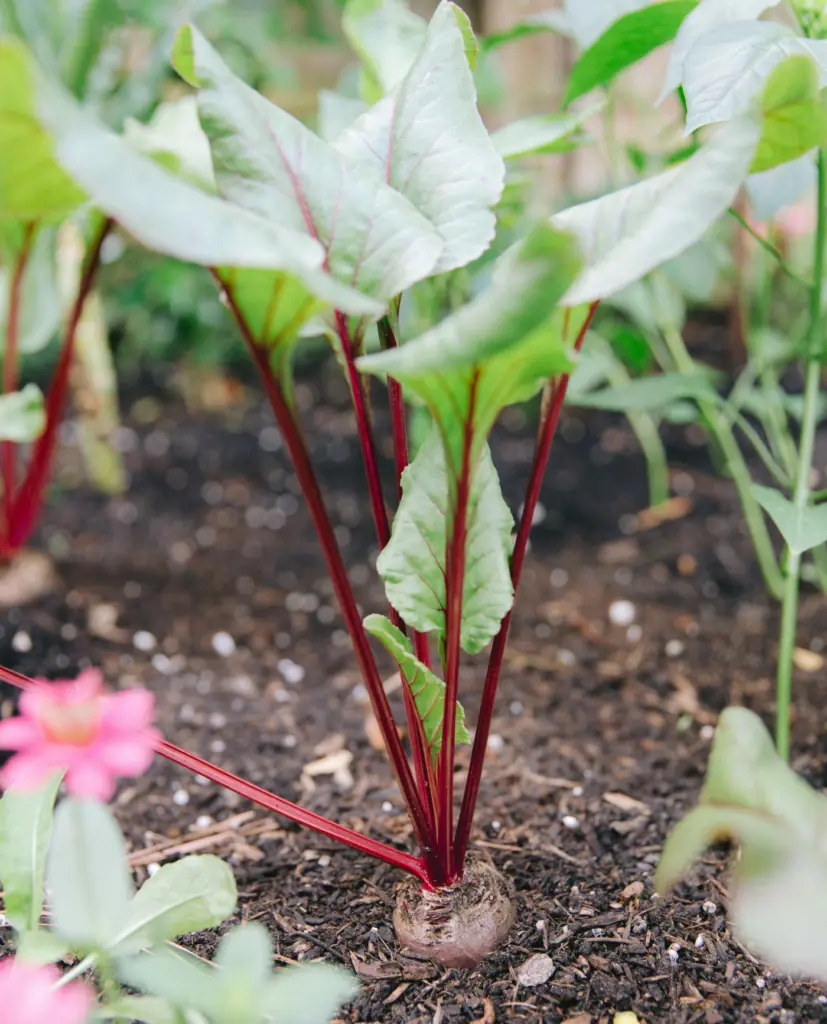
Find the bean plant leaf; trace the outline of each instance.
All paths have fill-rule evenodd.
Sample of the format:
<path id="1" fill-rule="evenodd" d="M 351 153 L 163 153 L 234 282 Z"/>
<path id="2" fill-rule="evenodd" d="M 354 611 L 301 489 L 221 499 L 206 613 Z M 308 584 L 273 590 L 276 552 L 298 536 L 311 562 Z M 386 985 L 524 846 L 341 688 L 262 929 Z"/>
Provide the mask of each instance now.
<path id="1" fill-rule="evenodd" d="M 793 554 L 800 554 L 818 546 L 827 541 L 827 503 L 815 506 L 799 507 L 776 489 L 753 483 L 752 488 L 758 501 L 775 523 Z"/>
<path id="2" fill-rule="evenodd" d="M 96 1012 L 94 1020 L 113 1020 L 119 1023 L 125 1020 L 140 1022 L 140 1024 L 186 1024 L 185 1018 L 172 1004 L 165 1000 L 152 996 L 130 996 L 124 995 L 101 1006 Z"/>
<path id="3" fill-rule="evenodd" d="M 441 237 L 445 246 L 432 272 L 443 273 L 468 264 L 487 249 L 494 236 L 496 221 L 493 209 L 502 194 L 505 172 L 503 162 L 479 115 L 474 79 L 466 57 L 467 38 L 474 38 L 467 17 L 455 4 L 443 0 L 432 19 L 420 54 L 397 88 L 363 115 L 337 139 L 334 148 L 359 165 L 367 180 L 392 186 L 429 220 Z"/>
<path id="4" fill-rule="evenodd" d="M 567 37 L 572 33 L 567 17 L 563 11 L 552 9 L 535 14 L 514 23 L 507 28 L 499 31 L 489 33 L 480 39 L 481 53 L 489 53 L 510 43 L 524 38 L 542 33 L 551 32 Z"/>
<path id="5" fill-rule="evenodd" d="M 67 943 L 52 932 L 42 927 L 37 927 L 20 933 L 17 937 L 15 954 L 19 960 L 29 963 L 41 965 L 51 963 L 55 963 L 66 958 L 70 951 Z M 41 888 L 41 904 L 42 894 L 43 876 L 40 880 Z"/>
<path id="6" fill-rule="evenodd" d="M 21 792 L 14 789 L 7 790 L 0 801 L 0 884 L 3 892 L 5 916 L 12 927 L 19 932 L 34 932 L 38 927 L 43 905 L 43 889 L 47 851 L 52 829 L 55 802 L 61 778 L 59 772 L 35 791 Z"/>
<path id="7" fill-rule="evenodd" d="M 730 206 L 747 174 L 753 159 L 760 133 L 759 125 L 750 118 L 743 118 L 724 126 L 688 160 L 639 183 L 563 211 L 552 218 L 552 223 L 562 230 L 571 231 L 579 238 L 586 261 L 586 268 L 565 298 L 564 303 L 574 305 L 607 297 L 619 291 L 685 250 L 700 239 L 708 229 Z"/>
<path id="8" fill-rule="evenodd" d="M 215 968 L 167 949 L 122 960 L 118 964 L 119 975 L 131 986 L 167 1000 L 178 1008 L 198 1011 L 206 1015 L 213 1024 L 235 1024 L 239 1021 L 258 1021 L 266 1019 L 274 1024 L 313 1024 L 330 1019 L 341 1004 L 355 995 L 358 987 L 351 976 L 338 968 L 317 964 L 271 973 L 272 944 L 264 926 L 254 923 L 236 927 L 222 939 L 215 958 Z"/>
<path id="9" fill-rule="evenodd" d="M 366 630 L 380 641 L 399 666 L 413 697 L 418 714 L 423 725 L 426 741 L 433 763 L 437 764 L 442 744 L 446 685 L 414 655 L 411 641 L 384 616 L 373 614 L 365 618 L 364 623 Z M 465 723 L 465 714 L 462 705 L 457 702 L 457 709 L 455 735 L 456 743 L 471 743 Z"/>
<path id="10" fill-rule="evenodd" d="M 361 116 L 367 111 L 368 105 L 361 99 L 352 97 L 330 90 L 320 90 L 319 95 L 318 124 L 318 134 L 326 141 L 332 143 Z"/>
<path id="11" fill-rule="evenodd" d="M 465 439 L 469 437 L 468 465 L 476 465 L 486 437 L 502 407 L 531 398 L 551 375 L 572 368 L 565 346 L 552 314 L 558 300 L 570 286 L 579 269 L 581 260 L 571 237 L 541 224 L 521 243 L 506 252 L 498 262 L 489 288 L 424 334 L 394 350 L 362 357 L 358 365 L 363 372 L 391 376 L 426 403 L 439 427 L 446 453 L 451 493 L 462 471 Z"/>
<path id="12" fill-rule="evenodd" d="M 640 10 L 650 5 L 653 0 L 590 0 L 586 3 L 581 0 L 563 0 L 562 7 L 571 34 L 582 50 L 591 46 L 614 24 L 626 15 Z"/>
<path id="13" fill-rule="evenodd" d="M 729 120 L 745 112 L 764 86 L 771 71 L 788 57 L 795 55 L 809 56 L 818 66 L 821 86 L 827 84 L 827 40 L 808 40 L 795 35 L 786 26 L 773 22 L 736 22 L 703 36 L 688 53 L 683 66 L 683 85 L 687 107 L 686 132 L 690 133 L 707 124 Z"/>
<path id="14" fill-rule="evenodd" d="M 403 496 L 394 519 L 391 540 L 379 556 L 377 570 L 384 581 L 389 602 L 414 629 L 444 636 L 446 625 L 446 556 L 453 514 L 444 450 L 437 428 L 433 428 L 416 457 L 402 475 Z M 514 600 L 509 568 L 513 519 L 500 491 L 499 479 L 487 445 L 483 445 L 472 469 L 467 517 L 466 568 L 464 579 L 461 647 L 472 654 L 482 649 L 496 633 Z"/>
<path id="15" fill-rule="evenodd" d="M 742 851 L 734 866 L 734 884 L 730 887 L 731 909 L 736 933 L 779 971 L 827 978 L 827 860 L 823 838 L 827 832 L 827 798 L 809 787 L 777 754 L 770 735 L 757 715 L 743 708 L 729 708 L 722 713 L 710 755 L 707 776 L 698 805 L 673 831 L 666 843 L 654 883 L 662 893 L 684 876 L 708 845 L 728 838 L 738 842 Z"/>
<path id="16" fill-rule="evenodd" d="M 347 0 L 342 17 L 342 28 L 350 44 L 362 60 L 367 77 L 366 99 L 373 102 L 392 90 L 407 74 L 420 52 L 427 32 L 427 22 L 412 11 L 404 0 Z"/>
<path id="17" fill-rule="evenodd" d="M 28 384 L 20 391 L 0 396 L 0 441 L 9 441 L 20 443 L 33 441 L 43 432 L 45 425 L 45 416 L 42 393 L 36 385 Z"/>
<path id="18" fill-rule="evenodd" d="M 184 26 L 177 36 L 173 57 L 174 67 L 187 82 L 199 88 L 198 101 L 201 123 L 209 139 L 218 189 L 227 199 L 301 239 L 303 244 L 322 249 L 325 267 L 336 281 L 376 299 L 389 300 L 432 272 L 443 250 L 439 234 L 406 198 L 387 185 L 369 179 L 360 165 L 351 162 L 301 123 L 238 79 L 204 37 L 194 27 Z M 217 264 L 239 265 L 237 261 L 221 261 Z"/>
<path id="19" fill-rule="evenodd" d="M 113 952 L 118 956 L 191 932 L 216 927 L 232 914 L 237 902 L 237 891 L 232 871 L 220 858 L 210 855 L 187 857 L 175 863 L 164 865 L 146 881 L 130 902 L 122 929 L 114 941 Z"/>
<path id="20" fill-rule="evenodd" d="M 684 64 L 687 56 L 696 43 L 708 34 L 734 22 L 747 22 L 758 18 L 767 9 L 777 4 L 778 0 L 700 0 L 694 10 L 690 12 L 681 25 L 674 42 L 661 96 L 661 101 L 682 84 Z"/>
<path id="21" fill-rule="evenodd" d="M 779 64 L 770 74 L 763 94 L 762 109 L 763 113 L 762 134 L 751 168 L 752 173 L 765 171 L 798 158 L 827 141 L 827 108 L 820 94 L 817 69 L 811 60 L 804 56 L 793 56 Z"/>
<path id="22" fill-rule="evenodd" d="M 585 125 L 601 108 L 603 104 L 596 104 L 580 112 L 530 116 L 511 123 L 493 133 L 492 140 L 501 157 L 506 160 L 518 159 L 529 156 L 563 152 L 575 148 L 587 140 L 581 133 Z"/>
<path id="23" fill-rule="evenodd" d="M 606 85 L 619 73 L 637 62 L 651 52 L 674 38 L 681 24 L 696 5 L 696 0 L 666 0 L 629 13 L 619 19 L 587 49 L 583 52 L 572 69 L 564 99 L 564 106 L 596 88 Z"/>
<path id="24" fill-rule="evenodd" d="M 134 891 L 126 859 L 126 849 L 122 834 L 110 810 L 104 805 L 94 801 L 69 798 L 62 801 L 56 810 L 51 844 L 48 851 L 46 877 L 54 932 L 80 952 L 106 949 L 122 929 Z"/>
<path id="25" fill-rule="evenodd" d="M 616 387 L 610 387 L 579 395 L 577 404 L 584 407 L 615 411 L 634 411 L 663 409 L 682 399 L 715 399 L 717 395 L 708 376 L 700 374 L 694 376 L 680 373 L 664 373 L 658 375 L 638 378 Z"/>

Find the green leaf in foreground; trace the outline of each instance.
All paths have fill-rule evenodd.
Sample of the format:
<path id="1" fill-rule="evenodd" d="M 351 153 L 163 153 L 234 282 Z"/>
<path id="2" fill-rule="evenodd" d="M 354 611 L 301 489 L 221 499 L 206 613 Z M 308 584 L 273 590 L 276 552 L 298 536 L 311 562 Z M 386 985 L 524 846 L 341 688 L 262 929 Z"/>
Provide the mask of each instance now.
<path id="1" fill-rule="evenodd" d="M 54 931 L 80 953 L 106 949 L 124 926 L 134 890 L 126 859 L 126 848 L 122 834 L 110 810 L 96 801 L 67 798 L 57 808 L 47 862 L 47 884 Z"/>
<path id="2" fill-rule="evenodd" d="M 761 138 L 751 168 L 751 173 L 759 173 L 796 159 L 827 141 L 827 108 L 820 93 L 818 72 L 812 60 L 805 56 L 792 56 L 776 67 L 771 74 L 765 87 L 762 104 L 763 117 Z"/>
<path id="3" fill-rule="evenodd" d="M 697 0 L 667 0 L 629 13 L 620 18 L 580 56 L 571 73 L 564 100 L 564 106 L 595 88 L 605 85 L 623 70 L 674 38 L 683 21 L 696 5 Z"/>
<path id="4" fill-rule="evenodd" d="M 573 232 L 580 239 L 587 267 L 564 299 L 566 305 L 577 305 L 613 295 L 687 249 L 701 238 L 709 228 L 731 205 L 749 171 L 760 135 L 759 125 L 749 117 L 725 125 L 688 160 L 653 177 L 600 198 L 570 208 L 554 216 L 551 222 L 560 229 Z"/>
<path id="5" fill-rule="evenodd" d="M 0 396 L 0 441 L 10 441 L 18 443 L 30 442 L 40 436 L 45 426 L 45 417 L 42 392 L 35 384 L 28 384 L 20 391 Z"/>
<path id="6" fill-rule="evenodd" d="M 213 1024 L 236 1024 L 240 1021 L 260 1021 L 264 1018 L 276 1024 L 322 1024 L 330 1019 L 341 1004 L 355 995 L 358 987 L 351 976 L 338 968 L 314 964 L 298 968 L 280 969 L 275 975 L 271 973 L 272 945 L 265 927 L 255 923 L 236 927 L 221 940 L 215 960 L 216 969 L 165 949 L 156 954 L 146 954 L 120 961 L 118 974 L 131 986 L 165 999 L 177 1007 L 198 1011 L 206 1015 Z"/>
<path id="7" fill-rule="evenodd" d="M 368 77 L 368 99 L 374 101 L 387 93 L 404 78 L 420 52 L 427 30 L 427 22 L 409 9 L 404 0 L 348 0 L 342 15 L 342 28 L 350 44 L 362 60 Z"/>
<path id="8" fill-rule="evenodd" d="M 57 774 L 38 789 L 30 792 L 6 791 L 0 802 L 0 886 L 3 892 L 5 915 L 9 923 L 19 932 L 33 932 L 38 927 L 43 905 L 43 889 L 47 851 L 51 835 L 54 807 L 61 776 Z M 2 420 L 2 405 L 0 405 L 0 423 Z"/>
<path id="9" fill-rule="evenodd" d="M 446 628 L 446 551 L 452 522 L 451 499 L 444 452 L 438 430 L 434 428 L 402 478 L 403 496 L 394 519 L 391 539 L 380 555 L 376 567 L 385 584 L 389 602 L 414 629 L 443 636 Z M 486 443 L 472 469 L 467 518 L 466 569 L 464 578 L 461 647 L 472 654 L 479 651 L 493 638 L 514 600 L 509 568 L 513 519 L 501 493 L 499 479 Z"/>
<path id="10" fill-rule="evenodd" d="M 436 766 L 442 745 L 446 684 L 415 657 L 410 640 L 384 616 L 374 614 L 365 618 L 364 623 L 366 630 L 380 641 L 399 666 L 413 697 L 418 714 L 423 725 L 425 737 L 432 761 Z M 455 734 L 456 743 L 471 743 L 466 727 L 464 710 L 458 701 Z"/>
<path id="11" fill-rule="evenodd" d="M 120 955 L 195 931 L 216 927 L 232 914 L 237 902 L 237 890 L 232 871 L 220 858 L 210 855 L 193 855 L 171 864 L 164 865 L 146 881 L 130 902 L 123 928 L 115 940 L 113 951 Z"/>
<path id="12" fill-rule="evenodd" d="M 815 506 L 799 507 L 774 488 L 753 484 L 752 489 L 758 501 L 775 523 L 793 554 L 800 554 L 827 542 L 827 503 Z"/>
<path id="13" fill-rule="evenodd" d="M 730 838 L 740 844 L 740 857 L 735 861 L 733 883 L 730 887 L 732 917 L 738 937 L 779 971 L 827 979 L 827 846 L 827 799 L 804 783 L 777 754 L 771 738 L 759 717 L 744 708 L 729 708 L 722 713 L 711 752 L 706 780 L 697 807 L 684 818 L 668 837 L 654 883 L 661 893 L 681 879 L 710 844 Z"/>
<path id="14" fill-rule="evenodd" d="M 391 376 L 426 403 L 438 425 L 445 449 L 451 493 L 462 470 L 465 430 L 471 431 L 470 463 L 475 466 L 490 428 L 504 406 L 531 398 L 549 377 L 572 366 L 552 313 L 562 294 L 569 288 L 580 267 L 579 255 L 571 237 L 543 224 L 499 259 L 490 288 L 415 340 L 390 351 L 363 357 L 358 364 L 361 371 Z"/>

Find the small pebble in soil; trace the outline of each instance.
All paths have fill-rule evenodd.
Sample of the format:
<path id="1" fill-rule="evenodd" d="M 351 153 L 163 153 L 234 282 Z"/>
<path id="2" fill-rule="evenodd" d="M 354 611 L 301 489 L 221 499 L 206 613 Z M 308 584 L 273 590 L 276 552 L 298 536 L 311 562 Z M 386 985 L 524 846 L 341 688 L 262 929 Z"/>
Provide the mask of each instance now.
<path id="1" fill-rule="evenodd" d="M 579 819 L 573 815 L 564 815 L 561 820 L 563 825 L 567 828 L 573 830 L 579 828 L 580 824 Z"/>
<path id="2" fill-rule="evenodd" d="M 764 989 L 766 986 L 766 979 L 762 977 L 758 977 L 756 980 L 756 986 L 760 989 Z"/>
<path id="3" fill-rule="evenodd" d="M 219 754 L 222 753 L 226 750 L 226 743 L 220 739 L 215 739 L 210 745 L 211 752 Z"/>
<path id="4" fill-rule="evenodd" d="M 489 735 L 487 743 L 487 748 L 495 753 L 503 750 L 504 746 L 504 742 L 503 737 L 495 733 Z"/>
<path id="5" fill-rule="evenodd" d="M 218 729 L 223 729 L 227 724 L 227 716 L 219 712 L 214 712 L 209 715 L 208 721 L 211 728 Z"/>
<path id="6" fill-rule="evenodd" d="M 636 617 L 636 610 L 635 606 L 631 601 L 625 600 L 618 600 L 611 603 L 608 610 L 609 620 L 613 625 L 629 627 Z"/>
<path id="7" fill-rule="evenodd" d="M 515 700 L 510 703 L 509 708 L 511 714 L 515 716 L 521 715 L 524 709 L 524 706 L 522 702 L 518 700 Z"/>
<path id="8" fill-rule="evenodd" d="M 150 877 L 156 874 L 160 868 L 161 865 L 157 863 L 151 863 L 146 866 L 147 873 Z"/>
<path id="9" fill-rule="evenodd" d="M 717 905 L 714 901 L 708 900 L 702 904 L 702 908 L 704 912 L 708 915 L 712 915 L 716 913 L 718 909 Z"/>
<path id="10" fill-rule="evenodd" d="M 212 638 L 212 646 L 216 653 L 222 657 L 228 657 L 235 652 L 236 648 L 235 641 L 231 635 L 224 631 L 218 631 Z"/>
<path id="11" fill-rule="evenodd" d="M 14 636 L 12 640 L 12 648 L 19 653 L 29 653 L 32 649 L 32 640 L 28 633 L 19 630 Z"/>
<path id="12" fill-rule="evenodd" d="M 637 624 L 633 624 L 628 629 L 626 633 L 627 641 L 634 644 L 639 642 L 644 634 L 641 626 Z"/>
<path id="13" fill-rule="evenodd" d="M 578 785 L 572 788 L 571 793 L 573 797 L 581 797 L 584 795 L 584 791 L 583 787 Z"/>
<path id="14" fill-rule="evenodd" d="M 177 789 L 173 794 L 173 802 L 178 806 L 184 806 L 188 804 L 190 799 L 189 793 L 183 789 Z"/>
<path id="15" fill-rule="evenodd" d="M 673 943 L 667 950 L 667 955 L 672 964 L 676 965 L 678 961 L 681 948 L 679 943 Z"/>
<path id="16" fill-rule="evenodd" d="M 561 648 L 563 649 L 558 650 L 557 656 L 560 663 L 569 667 L 576 664 L 576 655 L 569 649 Z"/>
<path id="17" fill-rule="evenodd" d="M 501 822 L 497 820 L 491 821 L 490 827 L 493 831 L 498 832 L 501 828 Z"/>
<path id="18" fill-rule="evenodd" d="M 711 741 L 714 736 L 715 728 L 711 724 L 707 724 L 701 727 L 700 734 L 701 740 L 707 741 Z"/>
<path id="19" fill-rule="evenodd" d="M 302 682 L 305 677 L 305 669 L 288 658 L 279 659 L 277 666 L 279 672 L 287 683 L 291 685 L 296 685 Z"/>
<path id="20" fill-rule="evenodd" d="M 550 580 L 551 586 L 558 589 L 562 589 L 568 584 L 569 578 L 569 574 L 565 569 L 559 568 L 555 568 L 550 575 Z"/>
<path id="21" fill-rule="evenodd" d="M 552 959 L 547 954 L 539 953 L 528 958 L 517 970 L 516 974 L 518 983 L 525 987 L 533 987 L 544 984 L 549 980 L 554 972 L 554 965 Z"/>
<path id="22" fill-rule="evenodd" d="M 327 868 L 331 863 L 331 859 L 329 855 L 324 854 L 318 858 L 318 862 L 319 867 L 323 868 Z"/>
<path id="23" fill-rule="evenodd" d="M 133 646 L 139 651 L 147 653 L 155 649 L 157 645 L 157 638 L 151 633 L 144 630 L 138 630 L 133 637 Z"/>
<path id="24" fill-rule="evenodd" d="M 705 941 L 703 935 L 699 934 L 695 941 L 695 948 L 702 949 L 705 945 Z"/>
<path id="25" fill-rule="evenodd" d="M 665 646 L 665 652 L 667 657 L 674 658 L 678 657 L 684 652 L 685 648 L 683 642 L 678 639 L 670 639 Z"/>
<path id="26" fill-rule="evenodd" d="M 212 825 L 215 820 L 209 815 L 204 814 L 197 817 L 195 823 L 196 829 L 205 829 Z"/>
<path id="27" fill-rule="evenodd" d="M 382 811 L 387 814 L 393 813 L 393 805 L 388 801 L 384 801 L 381 806 Z"/>

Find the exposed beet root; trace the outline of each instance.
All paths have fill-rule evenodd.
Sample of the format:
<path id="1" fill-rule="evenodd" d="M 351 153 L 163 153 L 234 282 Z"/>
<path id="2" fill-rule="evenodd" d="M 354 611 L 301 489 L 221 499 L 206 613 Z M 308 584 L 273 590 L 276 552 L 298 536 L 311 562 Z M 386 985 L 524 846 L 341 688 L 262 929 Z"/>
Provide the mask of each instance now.
<path id="1" fill-rule="evenodd" d="M 13 608 L 30 603 L 52 592 L 57 587 L 57 576 L 52 559 L 44 553 L 29 549 L 20 549 L 8 563 L 0 563 L 0 608 Z"/>
<path id="2" fill-rule="evenodd" d="M 406 878 L 398 887 L 393 922 L 397 936 L 402 946 L 413 952 L 430 958 L 447 967 L 468 968 L 474 967 L 506 939 L 515 920 L 514 885 L 486 860 L 477 855 L 469 855 L 462 881 L 450 886 L 432 891 L 423 889 L 415 878 Z"/>

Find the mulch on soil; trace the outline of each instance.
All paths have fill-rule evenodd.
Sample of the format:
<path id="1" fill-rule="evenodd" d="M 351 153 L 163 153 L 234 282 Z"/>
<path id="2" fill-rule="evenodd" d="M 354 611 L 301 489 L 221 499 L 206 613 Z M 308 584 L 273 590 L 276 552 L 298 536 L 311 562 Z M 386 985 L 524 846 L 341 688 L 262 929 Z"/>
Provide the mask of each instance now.
<path id="1" fill-rule="evenodd" d="M 241 890 L 237 920 L 261 920 L 272 931 L 279 963 L 321 958 L 353 967 L 363 980 L 361 994 L 340 1016 L 348 1022 L 600 1022 L 630 1008 L 645 1022 L 827 1021 L 827 993 L 820 987 L 775 976 L 735 940 L 727 927 L 725 852 L 709 854 L 692 880 L 666 900 L 653 894 L 652 877 L 665 834 L 697 797 L 716 714 L 733 701 L 772 715 L 776 611 L 763 595 L 730 487 L 709 475 L 692 433 L 671 438 L 677 497 L 665 522 L 646 514 L 645 470 L 628 430 L 616 419 L 568 414 L 562 424 L 519 600 L 478 811 L 475 845 L 515 881 L 519 918 L 509 943 L 474 972 L 444 971 L 400 953 L 390 927 L 395 872 L 273 817 L 159 759 L 146 776 L 123 786 L 114 805 L 131 844 L 135 870 L 190 852 L 215 852 L 230 860 Z M 109 500 L 80 488 L 48 508 L 39 540 L 57 556 L 65 588 L 44 602 L 0 616 L 0 661 L 23 672 L 58 676 L 93 662 L 122 685 L 140 682 L 157 693 L 159 724 L 169 738 L 256 782 L 379 838 L 406 845 L 411 834 L 387 763 L 373 744 L 366 698 L 296 484 L 268 411 L 255 398 L 220 414 L 188 416 L 177 398 L 139 402 L 120 436 L 133 482 L 126 497 Z M 356 442 L 340 384 L 326 382 L 324 400 L 316 406 L 308 383 L 299 390 L 321 479 L 360 600 L 366 610 L 382 610 L 383 594 L 371 570 L 375 552 Z M 827 601 L 811 593 L 803 599 L 799 644 L 817 655 L 796 677 L 795 766 L 813 785 L 825 786 L 823 643 L 827 630 Z M 531 430 L 522 413 L 513 413 L 492 445 L 509 502 L 518 508 L 531 451 Z M 468 661 L 461 698 L 474 722 L 485 664 Z M 183 944 L 209 957 L 221 930 L 187 937 Z M 64 453 L 64 484 L 76 476 L 75 452 Z M 466 748 L 459 756 L 459 789 L 467 766 Z"/>

